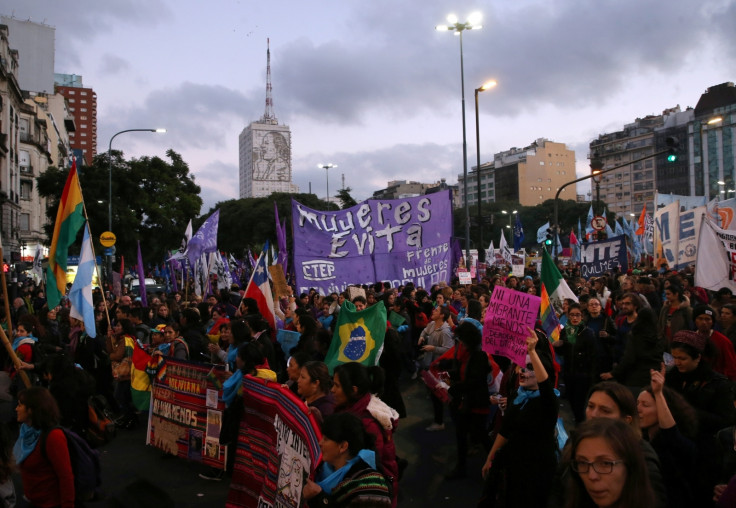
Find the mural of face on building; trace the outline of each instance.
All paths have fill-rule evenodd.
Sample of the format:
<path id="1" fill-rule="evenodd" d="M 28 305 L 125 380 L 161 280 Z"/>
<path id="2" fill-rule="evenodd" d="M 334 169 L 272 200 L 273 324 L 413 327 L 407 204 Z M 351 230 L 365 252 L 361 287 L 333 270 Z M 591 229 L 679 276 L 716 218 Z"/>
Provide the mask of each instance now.
<path id="1" fill-rule="evenodd" d="M 254 154 L 253 180 L 288 180 L 289 172 L 289 146 L 284 135 L 278 132 L 267 132 L 261 138 L 260 143 L 257 142 L 254 150 Z"/>

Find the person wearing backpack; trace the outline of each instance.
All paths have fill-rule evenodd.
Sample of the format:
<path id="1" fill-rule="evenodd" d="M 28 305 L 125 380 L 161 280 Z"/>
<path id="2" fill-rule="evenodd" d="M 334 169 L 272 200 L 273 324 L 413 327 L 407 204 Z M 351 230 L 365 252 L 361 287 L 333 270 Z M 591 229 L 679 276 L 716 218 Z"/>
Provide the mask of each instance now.
<path id="1" fill-rule="evenodd" d="M 14 456 L 21 473 L 24 495 L 33 507 L 50 507 L 73 508 L 75 504 L 75 492 L 74 477 L 66 435 L 58 426 L 60 418 L 59 408 L 54 398 L 45 387 L 32 387 L 19 393 L 18 404 L 16 408 L 17 420 L 20 425 L 20 433 L 13 450 Z"/>

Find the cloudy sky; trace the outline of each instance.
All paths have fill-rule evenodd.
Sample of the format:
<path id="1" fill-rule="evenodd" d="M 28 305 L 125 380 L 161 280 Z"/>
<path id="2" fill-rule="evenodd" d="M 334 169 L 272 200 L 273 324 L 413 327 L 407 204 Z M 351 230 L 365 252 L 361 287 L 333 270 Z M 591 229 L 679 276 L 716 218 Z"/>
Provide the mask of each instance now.
<path id="1" fill-rule="evenodd" d="M 135 133 L 117 137 L 114 145 L 128 156 L 161 155 L 170 147 L 183 155 L 201 188 L 206 210 L 218 201 L 238 197 L 238 135 L 247 124 L 263 116 L 265 105 L 266 41 L 270 37 L 274 108 L 279 121 L 292 130 L 293 178 L 302 191 L 325 195 L 325 174 L 316 164 L 330 162 L 339 166 L 330 173 L 330 189 L 339 189 L 341 176 L 360 200 L 395 179 L 455 182 L 462 171 L 462 139 L 459 40 L 450 33 L 433 30 L 452 12 L 462 20 L 476 10 L 483 13 L 483 29 L 463 35 L 469 160 L 475 161 L 475 124 L 473 90 L 492 77 L 500 85 L 480 96 L 481 159 L 486 162 L 496 151 L 525 146 L 542 136 L 575 149 L 579 174 L 586 172 L 588 143 L 599 134 L 621 129 L 626 122 L 676 106 L 694 106 L 707 87 L 736 79 L 736 0 L 500 0 L 496 2 L 418 0 L 357 2 L 349 0 L 218 0 L 207 2 L 192 0 L 3 0 L 0 13 L 56 27 L 56 72 L 83 75 L 84 85 L 95 89 L 98 97 L 98 149 L 105 150 L 112 134 L 127 128 L 166 127 L 166 135 Z"/>

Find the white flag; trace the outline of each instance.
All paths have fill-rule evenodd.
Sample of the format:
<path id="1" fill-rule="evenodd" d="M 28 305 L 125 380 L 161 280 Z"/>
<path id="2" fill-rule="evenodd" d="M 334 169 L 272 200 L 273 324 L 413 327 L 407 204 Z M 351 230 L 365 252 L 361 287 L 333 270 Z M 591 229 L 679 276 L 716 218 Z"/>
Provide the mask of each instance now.
<path id="1" fill-rule="evenodd" d="M 505 238 L 503 230 L 502 229 L 501 234 L 499 249 L 504 260 L 508 265 L 512 265 L 512 254 L 509 248 Z"/>
<path id="2" fill-rule="evenodd" d="M 715 291 L 724 287 L 729 288 L 732 292 L 736 292 L 736 281 L 734 280 L 736 251 L 731 249 L 733 235 L 731 231 L 722 229 L 715 225 L 705 214 L 702 219 L 698 244 L 697 252 L 708 253 L 707 262 L 700 262 L 695 264 L 695 285 L 710 290 Z"/>

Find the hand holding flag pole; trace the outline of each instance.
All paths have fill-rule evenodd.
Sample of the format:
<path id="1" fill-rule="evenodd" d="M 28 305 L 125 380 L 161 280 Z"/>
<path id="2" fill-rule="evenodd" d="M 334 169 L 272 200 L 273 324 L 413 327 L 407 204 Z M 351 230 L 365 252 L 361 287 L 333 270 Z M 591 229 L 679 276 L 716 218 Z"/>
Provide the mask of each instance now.
<path id="1" fill-rule="evenodd" d="M 10 357 L 17 372 L 24 384 L 27 388 L 31 386 L 31 383 L 27 373 L 20 368 L 21 362 L 12 347 L 12 345 L 7 336 L 4 330 L 0 326 L 0 337 Z M 9 304 L 9 298 L 4 267 L 0 267 L 0 278 L 2 285 L 2 290 L 4 297 L 4 305 L 8 332 L 12 334 L 12 322 Z M 3 260 L 3 250 L 2 243 L 0 240 L 0 260 Z"/>

